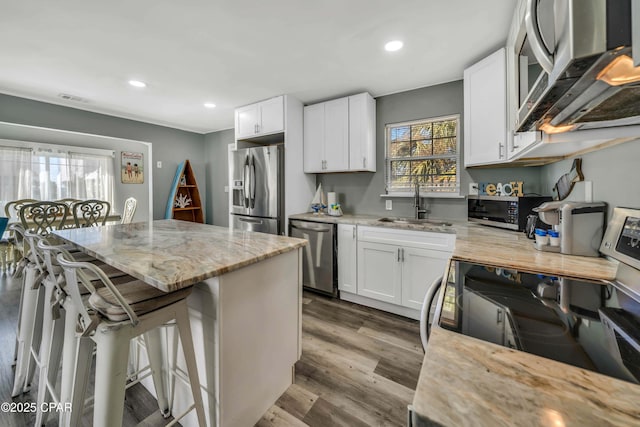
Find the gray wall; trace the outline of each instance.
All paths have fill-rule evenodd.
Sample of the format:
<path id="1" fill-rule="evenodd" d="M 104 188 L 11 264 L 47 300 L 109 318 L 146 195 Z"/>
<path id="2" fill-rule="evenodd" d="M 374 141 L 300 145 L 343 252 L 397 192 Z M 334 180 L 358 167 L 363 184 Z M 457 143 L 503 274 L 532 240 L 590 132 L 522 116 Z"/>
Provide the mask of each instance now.
<path id="1" fill-rule="evenodd" d="M 177 166 L 183 159 L 189 159 L 194 170 L 202 199 L 207 200 L 205 173 L 204 135 L 170 128 L 76 109 L 7 95 L 0 93 L 0 122 L 5 122 L 98 135 L 148 142 L 152 143 L 153 185 L 153 215 L 155 219 L 163 218 L 170 189 Z M 162 161 L 163 165 L 161 169 L 154 168 L 157 161 Z M 99 148 L 114 149 L 111 145 Z M 55 141 L 58 145 L 64 142 Z"/>
<path id="2" fill-rule="evenodd" d="M 317 181 L 322 184 L 324 191 L 334 191 L 338 193 L 338 197 L 344 211 L 348 213 L 405 216 L 413 215 L 413 198 L 393 198 L 393 211 L 385 211 L 385 199 L 379 196 L 385 192 L 384 172 L 385 168 L 385 124 L 456 114 L 460 114 L 460 150 L 463 146 L 462 136 L 464 132 L 463 125 L 464 120 L 463 85 L 462 80 L 448 83 L 380 97 L 376 99 L 377 173 L 359 173 L 317 174 Z M 501 168 L 460 170 L 462 193 L 466 195 L 470 182 L 501 182 L 515 180 L 525 181 L 525 192 L 540 193 L 540 168 Z M 424 200 L 431 211 L 430 216 L 441 218 L 466 218 L 466 200 L 462 199 L 429 198 Z M 464 159 L 462 152 L 462 164 Z"/>
<path id="3" fill-rule="evenodd" d="M 585 180 L 593 182 L 593 201 L 606 201 L 609 205 L 609 218 L 614 207 L 619 206 L 640 209 L 640 191 L 637 187 L 638 158 L 640 160 L 640 140 L 635 140 L 594 152 L 578 156 L 582 158 L 582 168 Z M 541 184 L 544 190 L 550 193 L 556 181 L 565 173 L 569 172 L 573 159 L 569 159 L 542 167 Z"/>
<path id="4" fill-rule="evenodd" d="M 224 191 L 224 187 L 228 185 L 228 145 L 234 142 L 234 128 L 205 135 L 204 139 L 205 143 L 206 179 L 206 185 L 209 190 L 207 200 L 206 211 L 207 215 L 206 219 L 207 223 L 222 226 L 228 226 L 228 217 L 229 213 L 228 194 Z"/>

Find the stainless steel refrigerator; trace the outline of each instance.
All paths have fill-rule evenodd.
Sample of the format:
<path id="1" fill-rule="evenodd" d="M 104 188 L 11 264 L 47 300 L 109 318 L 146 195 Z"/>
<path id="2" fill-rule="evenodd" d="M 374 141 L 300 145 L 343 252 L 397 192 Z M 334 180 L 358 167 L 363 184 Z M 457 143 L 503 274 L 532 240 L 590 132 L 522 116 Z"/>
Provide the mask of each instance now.
<path id="1" fill-rule="evenodd" d="M 232 222 L 232 229 L 262 232 L 273 234 L 284 234 L 283 210 L 283 172 L 284 166 L 282 145 L 271 145 L 258 147 L 239 149 L 232 153 L 232 160 L 230 164 L 230 172 L 232 188 L 231 206 Z"/>

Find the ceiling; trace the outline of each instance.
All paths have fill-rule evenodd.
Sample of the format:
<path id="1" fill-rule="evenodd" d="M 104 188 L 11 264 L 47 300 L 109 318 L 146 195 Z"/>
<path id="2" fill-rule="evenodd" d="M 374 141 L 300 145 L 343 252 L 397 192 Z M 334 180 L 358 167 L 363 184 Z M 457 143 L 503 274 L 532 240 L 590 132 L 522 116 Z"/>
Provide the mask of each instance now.
<path id="1" fill-rule="evenodd" d="M 378 96 L 460 79 L 464 68 L 504 45 L 516 0 L 397 0 L 189 0 L 185 1 L 151 0 L 122 1 L 48 0 L 0 1 L 0 92 L 91 111 L 202 133 L 233 128 L 233 108 L 281 94 L 293 95 L 306 104 L 365 91 Z M 404 49 L 391 53 L 383 49 L 384 43 L 395 38 L 404 41 Z M 134 88 L 127 83 L 133 78 L 148 83 L 145 89 Z M 203 102 L 214 102 L 217 108 L 204 109 Z M 75 100 L 61 99 L 60 93 L 80 98 Z"/>

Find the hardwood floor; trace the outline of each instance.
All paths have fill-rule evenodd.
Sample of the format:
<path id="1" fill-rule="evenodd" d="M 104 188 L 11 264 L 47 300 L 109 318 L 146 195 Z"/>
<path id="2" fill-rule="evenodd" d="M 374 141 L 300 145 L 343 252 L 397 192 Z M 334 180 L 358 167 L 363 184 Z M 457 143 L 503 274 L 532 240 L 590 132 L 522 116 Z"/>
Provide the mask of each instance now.
<path id="1" fill-rule="evenodd" d="M 303 303 L 303 354 L 296 366 L 295 382 L 264 415 L 256 426 L 406 426 L 407 406 L 412 400 L 423 357 L 417 322 L 373 309 L 305 292 Z M 12 402 L 10 395 L 13 382 L 12 360 L 15 342 L 15 326 L 17 321 L 20 282 L 0 274 L 0 398 L 0 402 Z M 164 424 L 153 398 L 143 386 L 137 385 L 127 391 L 123 426 L 145 425 L 151 426 Z M 33 425 L 33 414 L 0 413 L 0 426 L 19 427 Z M 13 401 L 31 402 L 35 401 L 35 389 Z M 91 416 L 86 414 L 83 425 L 91 426 Z M 56 420 L 49 420 L 47 426 L 57 426 Z"/>
<path id="2" fill-rule="evenodd" d="M 256 425 L 266 426 L 406 426 L 407 406 L 412 400 L 423 357 L 417 322 L 370 308 L 305 292 L 303 307 L 303 354 L 296 366 L 295 384 L 291 386 Z"/>

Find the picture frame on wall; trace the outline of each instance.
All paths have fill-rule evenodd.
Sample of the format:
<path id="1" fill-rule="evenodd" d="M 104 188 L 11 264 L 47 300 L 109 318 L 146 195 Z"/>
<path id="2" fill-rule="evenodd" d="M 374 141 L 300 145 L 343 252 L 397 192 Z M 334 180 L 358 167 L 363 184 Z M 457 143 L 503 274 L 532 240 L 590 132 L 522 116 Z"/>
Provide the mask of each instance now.
<path id="1" fill-rule="evenodd" d="M 144 184 L 144 154 L 137 152 L 123 152 L 121 154 L 121 182 L 124 184 Z"/>

